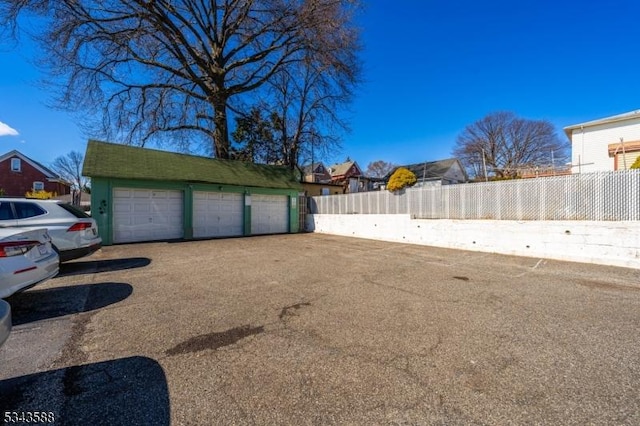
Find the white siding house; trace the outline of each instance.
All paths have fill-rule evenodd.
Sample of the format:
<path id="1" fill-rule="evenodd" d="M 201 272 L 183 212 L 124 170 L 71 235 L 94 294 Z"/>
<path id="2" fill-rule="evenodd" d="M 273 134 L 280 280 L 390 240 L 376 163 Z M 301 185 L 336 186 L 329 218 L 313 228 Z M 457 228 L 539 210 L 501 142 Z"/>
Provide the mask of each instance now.
<path id="1" fill-rule="evenodd" d="M 565 127 L 564 131 L 571 142 L 572 150 L 572 173 L 620 170 L 628 169 L 640 154 L 640 110 L 635 110 L 627 113 Z"/>

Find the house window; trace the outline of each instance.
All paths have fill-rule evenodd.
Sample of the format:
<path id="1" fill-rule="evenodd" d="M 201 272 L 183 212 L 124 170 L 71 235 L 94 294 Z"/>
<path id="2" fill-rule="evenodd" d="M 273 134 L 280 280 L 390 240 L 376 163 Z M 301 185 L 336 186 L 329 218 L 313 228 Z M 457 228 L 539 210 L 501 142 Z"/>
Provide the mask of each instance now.
<path id="1" fill-rule="evenodd" d="M 21 160 L 18 158 L 12 158 L 11 161 L 11 171 L 18 172 L 22 171 L 21 170 Z"/>
<path id="2" fill-rule="evenodd" d="M 33 184 L 33 190 L 36 191 L 43 191 L 44 189 L 44 183 L 40 181 L 34 181 Z"/>

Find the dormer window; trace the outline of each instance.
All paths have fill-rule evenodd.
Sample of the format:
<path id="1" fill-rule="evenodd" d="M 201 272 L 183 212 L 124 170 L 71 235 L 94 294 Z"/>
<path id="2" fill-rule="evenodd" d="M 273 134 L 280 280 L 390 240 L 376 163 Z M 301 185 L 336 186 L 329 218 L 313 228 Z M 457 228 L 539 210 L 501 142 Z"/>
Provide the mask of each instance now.
<path id="1" fill-rule="evenodd" d="M 12 158 L 11 161 L 11 171 L 16 172 L 20 172 L 21 170 L 21 159 L 19 158 Z"/>

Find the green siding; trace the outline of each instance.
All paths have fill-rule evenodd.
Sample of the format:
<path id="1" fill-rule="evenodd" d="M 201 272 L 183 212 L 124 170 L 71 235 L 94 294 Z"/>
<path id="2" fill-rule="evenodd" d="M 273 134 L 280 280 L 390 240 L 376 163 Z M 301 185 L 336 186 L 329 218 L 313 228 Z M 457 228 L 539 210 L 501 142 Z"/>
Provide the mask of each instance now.
<path id="1" fill-rule="evenodd" d="M 183 209 L 184 233 L 184 239 L 192 239 L 193 237 L 193 185 L 187 185 L 184 191 L 183 202 L 184 202 Z"/>
<path id="2" fill-rule="evenodd" d="M 247 236 L 251 235 L 251 225 L 252 213 L 251 206 L 247 205 L 247 199 L 251 200 L 250 199 L 250 195 L 251 196 L 250 192 L 246 191 L 244 195 L 244 199 L 243 200 L 244 206 L 243 210 L 244 214 L 244 235 Z"/>
<path id="3" fill-rule="evenodd" d="M 295 233 L 299 232 L 299 217 L 298 194 L 289 195 L 289 229 L 291 233 Z"/>
<path id="4" fill-rule="evenodd" d="M 150 180 L 115 179 L 103 178 L 93 178 L 91 198 L 92 206 L 92 214 L 97 223 L 104 245 L 111 245 L 113 241 L 112 219 L 113 215 L 113 188 L 141 188 L 148 189 L 181 190 L 183 194 L 183 217 L 184 239 L 193 239 L 193 191 L 205 191 L 235 193 L 241 193 L 245 195 L 258 194 L 288 195 L 289 203 L 289 232 L 298 232 L 298 207 L 297 203 L 298 191 L 289 189 L 256 188 L 252 187 L 228 185 L 176 182 L 166 182 Z M 251 206 L 244 205 L 244 235 L 251 235 Z M 295 199 L 295 205 L 292 205 L 291 199 Z"/>
<path id="5" fill-rule="evenodd" d="M 110 217 L 112 217 L 112 212 L 111 208 L 112 204 L 112 195 L 108 180 L 104 179 L 96 178 L 91 181 L 91 204 L 92 208 L 91 212 L 92 216 L 96 221 L 100 235 L 104 245 L 110 245 L 112 242 L 111 236 L 112 234 Z"/>

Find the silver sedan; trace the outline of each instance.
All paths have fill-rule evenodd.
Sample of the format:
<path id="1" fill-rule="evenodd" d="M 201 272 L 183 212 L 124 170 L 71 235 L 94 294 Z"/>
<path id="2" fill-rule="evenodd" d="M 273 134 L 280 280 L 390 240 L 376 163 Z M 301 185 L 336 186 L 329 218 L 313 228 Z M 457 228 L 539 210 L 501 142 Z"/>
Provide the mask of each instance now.
<path id="1" fill-rule="evenodd" d="M 53 249 L 50 236 L 45 228 L 0 228 L 0 298 L 5 298 L 19 291 L 25 290 L 47 279 L 54 277 L 59 272 L 59 256 Z"/>
<path id="2" fill-rule="evenodd" d="M 5 300 L 0 299 L 0 347 L 6 341 L 10 333 L 12 325 L 11 318 L 11 309 L 9 304 Z"/>

